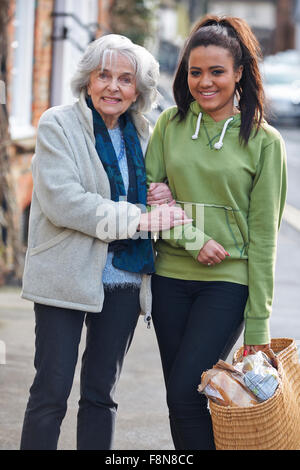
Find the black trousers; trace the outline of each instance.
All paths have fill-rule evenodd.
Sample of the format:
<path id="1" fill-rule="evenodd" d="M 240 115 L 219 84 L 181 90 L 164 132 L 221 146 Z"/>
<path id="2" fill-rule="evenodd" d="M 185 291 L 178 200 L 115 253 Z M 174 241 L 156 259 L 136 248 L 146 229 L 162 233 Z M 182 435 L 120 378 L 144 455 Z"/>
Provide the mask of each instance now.
<path id="1" fill-rule="evenodd" d="M 36 320 L 36 350 L 34 363 L 36 372 L 25 414 L 21 442 L 21 449 L 46 450 L 56 450 L 61 424 L 67 409 L 67 402 L 71 389 L 78 356 L 78 350 L 84 319 L 87 327 L 86 346 L 82 359 L 81 378 L 81 389 L 77 425 L 77 450 L 96 450 L 112 448 L 117 404 L 114 400 L 114 393 L 122 367 L 124 358 L 132 339 L 140 311 L 139 298 L 139 289 L 129 288 L 121 288 L 105 292 L 104 306 L 100 313 L 88 313 L 38 304 L 34 305 Z"/>
<path id="2" fill-rule="evenodd" d="M 202 450 L 215 449 L 214 444 L 211 419 L 207 406 L 207 398 L 196 390 L 201 380 L 202 372 L 212 367 L 220 358 L 225 360 L 242 331 L 243 325 L 243 314 L 248 295 L 248 286 L 228 282 L 192 281 L 182 280 L 153 275 L 152 280 L 153 306 L 153 321 L 156 333 L 161 357 L 166 387 L 171 431 L 174 444 L 176 450 Z"/>

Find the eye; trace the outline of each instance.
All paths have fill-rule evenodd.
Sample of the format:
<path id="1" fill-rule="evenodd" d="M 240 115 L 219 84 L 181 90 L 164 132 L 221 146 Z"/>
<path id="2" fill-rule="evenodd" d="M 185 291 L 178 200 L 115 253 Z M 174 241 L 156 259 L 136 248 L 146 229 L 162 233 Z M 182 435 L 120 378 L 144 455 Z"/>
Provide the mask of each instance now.
<path id="1" fill-rule="evenodd" d="M 200 71 L 190 71 L 190 75 L 193 77 L 199 77 L 201 73 Z"/>
<path id="2" fill-rule="evenodd" d="M 211 73 L 216 76 L 220 75 L 224 73 L 224 70 L 220 69 L 216 70 L 215 70 Z"/>
<path id="3" fill-rule="evenodd" d="M 127 76 L 121 76 L 119 79 L 119 83 L 122 85 L 131 85 L 133 82 L 133 78 L 129 76 L 125 75 Z"/>
<path id="4" fill-rule="evenodd" d="M 104 72 L 100 72 L 98 76 L 99 79 L 104 81 L 109 79 L 109 74 L 107 72 L 103 71 Z"/>

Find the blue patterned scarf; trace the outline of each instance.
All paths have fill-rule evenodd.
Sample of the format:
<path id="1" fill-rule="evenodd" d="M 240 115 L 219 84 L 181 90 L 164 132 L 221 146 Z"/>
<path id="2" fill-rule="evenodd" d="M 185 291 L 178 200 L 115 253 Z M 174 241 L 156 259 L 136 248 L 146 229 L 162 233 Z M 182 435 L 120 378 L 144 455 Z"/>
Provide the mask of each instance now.
<path id="1" fill-rule="evenodd" d="M 127 201 L 133 204 L 142 204 L 146 206 L 147 193 L 146 184 L 146 174 L 143 154 L 136 130 L 129 114 L 126 112 L 120 116 L 119 123 L 123 136 L 125 144 L 129 178 L 129 185 L 127 195 Z M 93 114 L 93 125 L 97 152 L 109 179 L 112 200 L 118 202 L 122 196 L 126 196 L 126 191 L 116 155 L 108 132 L 105 124 L 101 116 L 94 107 L 91 98 L 87 97 L 87 103 Z M 130 272 L 150 274 L 155 273 L 153 251 L 151 238 L 143 239 L 139 238 L 135 240 L 131 239 L 117 241 L 110 243 L 109 250 L 114 252 L 112 264 L 116 268 Z"/>

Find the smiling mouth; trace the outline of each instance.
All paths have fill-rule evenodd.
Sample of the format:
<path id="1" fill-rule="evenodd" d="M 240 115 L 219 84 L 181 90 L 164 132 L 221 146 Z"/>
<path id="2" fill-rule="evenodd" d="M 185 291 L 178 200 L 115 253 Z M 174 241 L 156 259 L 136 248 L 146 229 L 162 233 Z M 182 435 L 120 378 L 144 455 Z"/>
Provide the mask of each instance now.
<path id="1" fill-rule="evenodd" d="M 201 95 L 205 97 L 209 97 L 213 96 L 217 94 L 217 91 L 213 91 L 209 92 L 200 92 Z"/>
<path id="2" fill-rule="evenodd" d="M 113 104 L 118 103 L 122 100 L 121 99 L 113 97 L 102 97 L 102 100 L 105 102 Z"/>

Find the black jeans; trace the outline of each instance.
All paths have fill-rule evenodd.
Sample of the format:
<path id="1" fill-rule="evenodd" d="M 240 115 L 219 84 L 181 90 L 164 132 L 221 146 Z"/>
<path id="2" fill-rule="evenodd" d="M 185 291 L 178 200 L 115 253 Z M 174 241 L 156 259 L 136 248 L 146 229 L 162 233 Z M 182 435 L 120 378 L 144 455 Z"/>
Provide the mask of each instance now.
<path id="1" fill-rule="evenodd" d="M 207 398 L 196 390 L 201 380 L 202 372 L 212 367 L 220 358 L 225 360 L 241 332 L 243 327 L 243 315 L 248 293 L 248 287 L 240 284 L 217 281 L 191 281 L 175 279 L 153 275 L 152 280 L 153 306 L 153 321 L 160 351 L 166 387 L 171 431 L 174 444 L 176 450 L 202 450 L 215 449 L 214 444 L 211 419 L 207 406 Z"/>
<path id="2" fill-rule="evenodd" d="M 25 414 L 21 442 L 21 449 L 46 450 L 56 450 L 61 424 L 67 409 L 67 402 L 71 389 L 78 356 L 78 350 L 84 319 L 87 327 L 86 345 L 82 360 L 81 377 L 81 393 L 77 421 L 77 450 L 91 449 L 89 450 L 112 449 L 117 404 L 114 400 L 114 391 L 120 375 L 125 354 L 130 346 L 140 311 L 139 298 L 139 289 L 129 288 L 121 288 L 105 292 L 104 306 L 100 313 L 89 313 L 37 304 L 34 307 L 36 318 L 36 350 L 34 363 L 36 372 Z"/>

